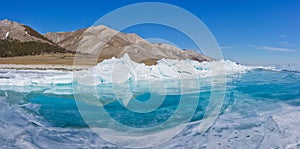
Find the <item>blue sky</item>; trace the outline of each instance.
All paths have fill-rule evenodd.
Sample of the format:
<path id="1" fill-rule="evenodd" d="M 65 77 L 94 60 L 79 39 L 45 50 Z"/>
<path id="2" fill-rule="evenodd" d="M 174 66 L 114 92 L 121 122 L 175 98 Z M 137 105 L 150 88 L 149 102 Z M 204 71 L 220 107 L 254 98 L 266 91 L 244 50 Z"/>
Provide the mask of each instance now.
<path id="1" fill-rule="evenodd" d="M 157 2 L 163 2 L 176 5 L 189 11 L 201 19 L 206 24 L 213 34 L 221 47 L 223 52 L 224 58 L 247 64 L 300 64 L 300 1 L 298 0 L 193 0 L 189 1 L 177 0 L 162 0 Z M 90 26 L 101 17 L 107 13 L 125 5 L 144 1 L 131 0 L 130 2 L 118 0 L 88 0 L 84 1 L 64 0 L 39 1 L 29 0 L 23 1 L 15 0 L 1 1 L 0 19 L 10 19 L 30 26 L 42 33 L 60 31 L 71 31 Z M 192 49 L 198 48 L 186 37 L 174 29 L 159 25 L 147 24 L 130 27 L 123 32 L 134 32 L 145 38 L 160 38 L 172 42 L 181 48 Z"/>

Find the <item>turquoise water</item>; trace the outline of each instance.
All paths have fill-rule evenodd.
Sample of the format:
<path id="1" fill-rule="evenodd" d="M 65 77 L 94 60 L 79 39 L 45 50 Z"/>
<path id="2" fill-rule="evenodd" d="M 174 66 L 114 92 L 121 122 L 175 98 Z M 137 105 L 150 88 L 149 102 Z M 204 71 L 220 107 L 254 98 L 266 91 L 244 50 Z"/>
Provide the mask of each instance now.
<path id="1" fill-rule="evenodd" d="M 104 109 L 109 116 L 123 125 L 136 128 L 147 128 L 162 124 L 168 120 L 175 112 L 181 100 L 187 101 L 183 104 L 184 111 L 179 112 L 173 124 L 168 124 L 168 128 L 173 127 L 185 120 L 187 115 L 193 111 L 192 116 L 188 121 L 187 127 L 175 137 L 160 145 L 156 148 L 175 148 L 184 145 L 191 148 L 212 147 L 220 148 L 227 147 L 244 147 L 248 148 L 281 147 L 295 146 L 300 145 L 299 136 L 300 120 L 296 119 L 300 114 L 300 73 L 296 71 L 275 71 L 256 69 L 243 74 L 227 76 L 225 96 L 218 116 L 207 132 L 195 132 L 196 125 L 201 123 L 211 95 L 209 80 L 202 79 L 198 80 L 201 87 L 197 89 L 191 88 L 186 94 L 180 94 L 180 89 L 175 87 L 167 89 L 167 93 L 162 94 L 148 90 L 149 83 L 145 82 L 129 84 L 134 100 L 130 100 L 126 105 L 116 97 L 115 92 L 124 87 L 120 85 L 115 87 L 111 84 L 97 85 L 96 90 L 97 95 L 82 97 L 86 100 L 74 99 L 74 93 L 78 96 L 85 96 L 86 91 L 94 90 L 90 87 L 83 87 L 87 90 L 72 91 L 73 84 L 68 83 L 59 85 L 37 86 L 0 86 L 0 97 L 1 101 L 0 114 L 0 143 L 2 147 L 23 148 L 25 143 L 25 148 L 35 147 L 40 148 L 57 148 L 79 147 L 83 145 L 87 147 L 123 148 L 103 140 L 90 130 L 88 125 L 92 123 L 94 127 L 102 127 L 109 128 L 109 122 L 99 112 L 99 108 Z M 125 107 L 131 107 L 142 111 L 148 106 L 154 106 L 158 105 L 155 110 L 140 112 L 131 111 Z M 80 111 L 91 116 L 87 125 L 86 118 L 82 118 Z M 181 83 L 174 81 L 166 81 L 162 83 L 171 86 L 175 83 Z M 181 80 L 188 84 L 197 80 Z M 54 88 L 60 92 L 46 92 Z M 3 69 L 0 73 L 6 73 Z M 197 107 L 190 111 L 191 107 Z M 12 134 L 10 130 L 16 130 Z M 159 87 L 151 84 L 154 87 Z"/>

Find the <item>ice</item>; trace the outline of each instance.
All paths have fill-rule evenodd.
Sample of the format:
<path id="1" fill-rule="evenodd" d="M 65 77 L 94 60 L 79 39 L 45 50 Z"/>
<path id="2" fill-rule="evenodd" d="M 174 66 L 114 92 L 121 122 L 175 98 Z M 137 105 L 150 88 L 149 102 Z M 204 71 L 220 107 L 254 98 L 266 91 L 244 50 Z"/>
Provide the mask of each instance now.
<path id="1" fill-rule="evenodd" d="M 246 101 L 239 100 L 221 115 L 217 119 L 210 129 L 206 132 L 199 132 L 199 126 L 201 125 L 201 121 L 189 123 L 186 128 L 178 135 L 169 141 L 154 148 L 181 148 L 183 143 L 185 148 L 299 148 L 300 143 L 299 138 L 299 125 L 300 121 L 299 119 L 300 113 L 299 108 L 282 103 L 262 103 L 266 101 L 255 101 L 251 98 Z M 264 106 L 269 106 L 272 104 L 272 109 L 268 110 L 263 110 Z M 237 110 L 233 110 L 234 107 L 237 107 Z M 246 116 L 244 112 L 247 112 Z"/>
<path id="2" fill-rule="evenodd" d="M 279 70 L 284 71 L 299 72 L 300 72 L 300 65 L 298 64 L 299 65 L 295 64 L 291 64 L 287 65 L 278 65 L 274 67 L 277 68 Z"/>
<path id="3" fill-rule="evenodd" d="M 49 87 L 55 85 L 59 85 L 72 84 L 73 80 L 72 73 L 68 72 L 57 71 L 51 70 L 1 70 L 0 77 L 0 89 L 5 90 L 10 90 L 22 92 L 27 92 L 40 90 L 45 89 L 42 87 Z"/>
<path id="4" fill-rule="evenodd" d="M 211 91 L 209 87 L 200 90 L 197 86 L 198 82 L 192 79 L 183 81 L 179 79 L 185 78 L 189 79 L 195 77 L 200 78 L 201 87 L 209 86 L 210 82 L 209 76 L 222 74 L 223 69 L 214 69 L 217 71 L 212 73 L 211 66 L 224 66 L 227 75 L 243 74 L 254 69 L 260 68 L 270 70 L 265 67 L 252 67 L 242 65 L 226 60 L 207 62 L 201 62 L 186 60 L 175 60 L 163 59 L 159 61 L 157 65 L 149 66 L 131 61 L 129 55 L 119 59 L 115 58 L 104 61 L 91 69 L 74 72 L 53 71 L 45 70 L 0 70 L 0 140 L 2 148 L 79 148 L 83 146 L 90 148 L 123 148 L 102 139 L 88 128 L 66 127 L 55 127 L 43 117 L 41 109 L 48 104 L 30 102 L 32 97 L 46 94 L 47 98 L 52 96 L 59 97 L 63 100 L 69 101 L 74 93 L 72 84 L 81 83 L 78 87 L 79 94 L 89 95 L 96 88 L 99 92 L 98 96 L 83 96 L 88 104 L 101 106 L 108 103 L 121 99 L 124 105 L 130 104 L 130 99 L 142 93 L 155 93 L 150 96 L 163 95 L 181 95 L 185 94 Z M 227 83 L 233 87 L 226 87 L 228 93 L 232 92 L 230 99 L 226 98 L 223 104 L 225 108 L 206 132 L 199 131 L 199 127 L 203 124 L 203 120 L 190 121 L 184 130 L 170 140 L 152 148 L 299 148 L 300 144 L 299 139 L 300 134 L 299 130 L 300 102 L 297 82 L 299 78 L 298 73 L 289 74 L 285 77 L 285 73 L 279 73 L 279 81 L 268 80 L 270 71 L 258 71 L 259 77 L 253 72 L 245 75 L 236 83 Z M 263 83 L 263 88 L 250 89 L 254 86 L 259 86 Z M 91 98 L 100 99 L 102 105 L 99 105 L 99 100 L 88 100 Z M 56 117 L 65 118 L 55 114 L 58 110 L 52 111 Z M 271 93 L 266 90 L 270 83 Z M 258 90 L 262 90 L 263 95 L 259 96 Z M 190 95 L 190 100 L 199 97 Z M 285 85 L 283 89 L 275 84 Z M 287 83 L 287 78 L 294 82 Z M 27 95 L 23 92 L 33 92 Z M 64 113 L 72 112 L 67 109 Z M 266 98 L 265 94 L 272 95 Z M 64 106 L 69 102 L 63 102 Z M 261 80 L 266 81 L 258 84 Z M 286 95 L 291 93 L 293 96 Z M 246 75 L 255 75 L 250 77 Z"/>
<path id="5" fill-rule="evenodd" d="M 172 66 L 165 61 L 163 60 L 159 62 L 157 66 L 158 68 L 158 70 L 162 77 L 175 77 L 177 73 L 176 74 L 176 70 L 175 70 L 171 67 L 169 66 Z"/>
<path id="6" fill-rule="evenodd" d="M 82 85 L 90 86 L 94 86 L 105 83 L 111 83 L 118 84 L 130 81 L 152 81 L 175 80 L 205 78 L 213 76 L 221 76 L 225 74 L 228 75 L 241 74 L 259 67 L 244 66 L 227 60 L 223 60 L 208 62 L 201 62 L 189 60 L 181 60 L 163 59 L 158 61 L 157 65 L 147 66 L 141 63 L 137 63 L 131 60 L 129 56 L 126 54 L 122 57 L 109 59 L 102 62 L 91 68 L 73 72 L 69 71 L 47 70 L 15 70 L 11 69 L 1 70 L 0 77 L 0 86 L 18 86 L 22 87 L 29 86 L 45 86 L 58 85 L 71 84 L 75 82 Z"/>
<path id="7" fill-rule="evenodd" d="M 79 72 L 74 73 L 79 84 L 88 85 L 83 78 L 92 77 L 96 82 L 101 83 L 124 83 L 131 80 L 137 81 L 142 80 L 169 80 L 190 79 L 210 77 L 213 75 L 230 75 L 244 73 L 250 70 L 258 68 L 259 67 L 244 66 L 228 60 L 223 60 L 208 62 L 200 62 L 189 60 L 179 60 L 165 59 L 159 60 L 157 65 L 149 66 L 142 64 L 137 63 L 131 60 L 129 56 L 126 53 L 124 56 L 118 59 L 114 58 L 104 61 L 98 64 L 94 67 L 90 69 Z M 218 67 L 212 70 L 211 67 Z M 91 83 L 93 85 L 98 83 L 91 82 Z M 213 73 L 212 71 L 217 71 Z M 91 74 L 93 75 L 86 75 Z"/>
<path id="8" fill-rule="evenodd" d="M 276 125 L 281 135 L 282 136 L 278 139 L 281 139 L 282 144 L 286 144 L 285 148 L 295 148 L 299 147 L 300 143 L 299 139 L 300 133 L 299 127 L 300 125 L 300 121 L 299 119 L 300 113 L 299 109 L 288 111 L 284 111 L 284 112 L 272 115 L 272 119 Z"/>
<path id="9" fill-rule="evenodd" d="M 6 99 L 0 96 L 0 148 L 18 148 L 22 149 L 43 148 L 82 148 L 83 145 L 87 148 L 113 148 L 118 147 L 102 139 L 91 130 L 87 128 L 80 128 L 82 129 L 52 127 L 48 122 L 38 115 L 37 115 L 28 111 L 38 111 L 39 105 L 31 103 L 22 106 L 14 105 L 7 103 Z"/>
<path id="10" fill-rule="evenodd" d="M 56 86 L 52 88 L 44 91 L 43 93 L 45 94 L 49 94 L 64 95 L 69 95 L 73 94 L 73 88 L 70 86 Z"/>

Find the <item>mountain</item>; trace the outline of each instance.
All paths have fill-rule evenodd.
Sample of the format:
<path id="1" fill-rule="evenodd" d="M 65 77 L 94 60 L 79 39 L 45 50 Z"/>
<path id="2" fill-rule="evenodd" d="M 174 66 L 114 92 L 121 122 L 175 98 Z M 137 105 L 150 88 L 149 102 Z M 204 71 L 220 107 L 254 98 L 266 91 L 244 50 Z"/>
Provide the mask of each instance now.
<path id="1" fill-rule="evenodd" d="M 199 61 L 211 61 L 212 59 L 197 52 L 192 50 L 183 50 L 171 45 L 165 44 L 154 44 L 147 41 L 135 34 L 128 34 L 122 33 L 102 25 L 98 26 L 94 26 L 72 32 L 57 32 L 47 33 L 43 35 L 39 33 L 30 27 L 20 23 L 7 20 L 2 20 L 0 23 L 0 57 L 9 57 L 33 55 L 38 55 L 48 53 L 74 53 L 88 55 L 92 56 L 99 55 L 98 62 L 114 57 L 118 58 L 127 53 L 133 61 L 150 65 L 156 64 L 157 61 L 164 58 L 169 59 L 178 59 L 182 60 L 189 59 Z M 74 60 L 74 55 L 70 57 L 70 61 Z M 67 62 L 68 64 L 72 64 L 72 62 Z"/>
<path id="2" fill-rule="evenodd" d="M 1 21 L 0 22 L 0 57 L 26 56 L 27 55 L 36 55 L 44 53 L 54 53 L 58 52 L 62 53 L 66 52 L 66 50 L 50 40 L 45 37 L 30 27 L 19 23 L 8 20 L 3 20 Z"/>
<path id="3" fill-rule="evenodd" d="M 72 32 L 45 33 L 47 34 L 43 35 L 55 43 L 69 51 L 73 51 L 77 50 L 81 53 L 92 53 L 100 55 L 99 61 L 113 57 L 122 57 L 126 52 L 134 62 L 140 62 L 148 64 L 155 64 L 157 60 L 165 58 L 170 59 L 178 59 L 182 60 L 189 59 L 199 61 L 208 61 L 212 60 L 212 59 L 203 55 L 192 50 L 183 50 L 171 45 L 165 44 L 154 44 L 147 41 L 135 34 L 128 34 L 122 33 L 102 25 L 98 26 L 94 26 L 76 31 Z M 98 54 L 100 50 L 101 54 Z"/>

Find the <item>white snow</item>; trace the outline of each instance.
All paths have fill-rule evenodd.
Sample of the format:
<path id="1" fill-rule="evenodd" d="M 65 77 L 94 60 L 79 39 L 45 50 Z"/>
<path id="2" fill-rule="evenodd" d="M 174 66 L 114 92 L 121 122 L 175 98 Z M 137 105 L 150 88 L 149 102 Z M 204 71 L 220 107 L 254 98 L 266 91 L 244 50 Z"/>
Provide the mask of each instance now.
<path id="1" fill-rule="evenodd" d="M 6 39 L 9 35 L 10 32 L 8 32 L 4 35 L 6 36 L 2 39 Z"/>

